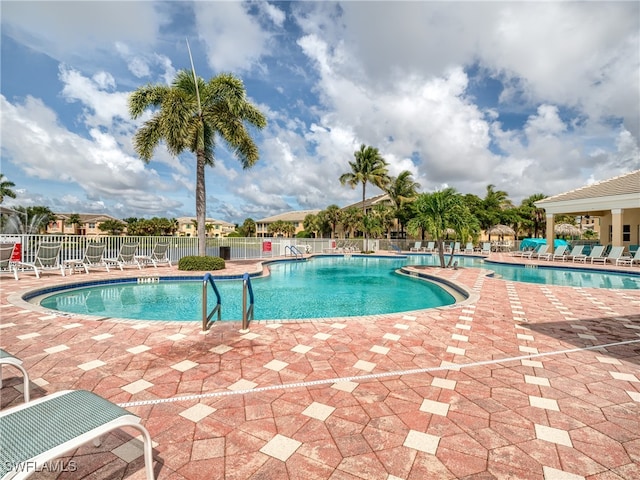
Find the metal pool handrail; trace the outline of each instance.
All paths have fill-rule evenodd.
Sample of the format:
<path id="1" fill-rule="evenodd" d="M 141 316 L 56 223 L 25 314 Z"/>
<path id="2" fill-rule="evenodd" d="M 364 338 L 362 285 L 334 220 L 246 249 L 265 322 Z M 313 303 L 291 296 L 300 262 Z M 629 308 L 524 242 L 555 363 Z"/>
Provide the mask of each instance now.
<path id="1" fill-rule="evenodd" d="M 250 321 L 253 320 L 254 302 L 254 296 L 251 283 L 249 274 L 244 272 L 243 279 L 243 286 L 242 309 L 243 316 L 242 321 L 242 330 L 248 330 Z M 249 297 L 250 305 L 247 310 L 247 293 Z"/>
<path id="2" fill-rule="evenodd" d="M 206 331 L 211 323 L 210 320 L 217 311 L 218 316 L 217 320 L 220 321 L 221 317 L 221 296 L 214 281 L 214 277 L 208 271 L 204 276 L 203 280 L 202 293 L 202 330 Z M 217 298 L 217 303 L 210 313 L 207 313 L 207 284 L 211 285 Z"/>
<path id="3" fill-rule="evenodd" d="M 295 246 L 291 245 L 287 245 L 286 247 L 285 245 L 285 257 L 288 249 L 292 256 L 295 256 L 296 259 L 303 257 L 305 255 Z"/>

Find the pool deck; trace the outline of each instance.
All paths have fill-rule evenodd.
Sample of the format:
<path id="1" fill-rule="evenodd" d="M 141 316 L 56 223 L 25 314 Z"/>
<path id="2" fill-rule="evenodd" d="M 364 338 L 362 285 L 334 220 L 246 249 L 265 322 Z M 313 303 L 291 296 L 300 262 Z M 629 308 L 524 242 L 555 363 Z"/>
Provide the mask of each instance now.
<path id="1" fill-rule="evenodd" d="M 171 275 L 180 273 L 175 266 L 106 272 L 97 271 L 65 277 L 47 271 L 39 280 L 30 272 L 21 273 L 19 281 L 3 275 L 0 296 L 0 347 L 21 358 L 30 375 L 32 399 L 65 389 L 89 389 L 139 415 L 153 438 L 156 479 L 162 480 L 265 479 L 393 479 L 564 479 L 640 479 L 640 291 L 564 287 L 513 282 L 486 276 L 487 270 L 473 268 L 447 269 L 429 267 L 428 272 L 465 286 L 473 297 L 461 305 L 396 314 L 308 321 L 254 322 L 243 332 L 238 322 L 217 323 L 204 335 L 199 324 L 99 320 L 41 312 L 15 300 L 21 293 L 38 287 L 121 276 Z M 132 429 L 109 434 L 100 447 L 84 446 L 58 464 L 78 471 L 38 471 L 32 479 L 145 479 L 141 443 Z M 2 368 L 1 408 L 22 404 L 21 380 L 16 369 Z M 259 262 L 229 262 L 220 275 L 260 271 Z M 536 264 L 494 252 L 492 260 Z M 618 271 L 640 271 L 640 267 L 617 267 Z M 562 262 L 539 262 L 562 267 Z"/>

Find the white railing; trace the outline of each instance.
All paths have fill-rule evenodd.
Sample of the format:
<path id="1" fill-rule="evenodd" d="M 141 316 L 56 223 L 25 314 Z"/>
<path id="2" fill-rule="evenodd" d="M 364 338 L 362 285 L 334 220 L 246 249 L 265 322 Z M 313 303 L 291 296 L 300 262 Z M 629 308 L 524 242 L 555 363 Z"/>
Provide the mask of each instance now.
<path id="1" fill-rule="evenodd" d="M 0 243 L 20 243 L 21 261 L 30 263 L 34 260 L 37 249 L 41 242 L 58 242 L 62 244 L 61 262 L 82 258 L 88 242 L 106 243 L 105 257 L 116 258 L 123 243 L 139 242 L 137 255 L 150 255 L 155 244 L 159 242 L 170 242 L 168 254 L 173 263 L 185 256 L 198 255 L 198 239 L 193 237 L 137 236 L 109 236 L 91 237 L 76 235 L 65 235 L 1 234 Z M 207 238 L 206 254 L 213 256 L 220 256 L 221 247 L 229 247 L 230 260 L 257 259 L 267 259 L 284 256 L 293 247 L 304 253 L 313 254 L 333 252 L 344 253 L 340 247 L 346 241 L 326 238 L 292 238 L 222 237 L 222 238 Z M 348 241 L 355 251 L 363 248 L 363 239 L 353 239 Z M 379 249 L 391 249 L 387 242 L 380 240 Z M 369 249 L 372 245 L 370 239 Z"/>

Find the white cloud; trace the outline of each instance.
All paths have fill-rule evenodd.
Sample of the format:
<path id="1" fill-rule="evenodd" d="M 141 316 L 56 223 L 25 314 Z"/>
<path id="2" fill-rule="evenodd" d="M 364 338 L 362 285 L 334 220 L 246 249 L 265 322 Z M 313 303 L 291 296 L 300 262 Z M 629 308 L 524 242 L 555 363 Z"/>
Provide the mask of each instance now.
<path id="1" fill-rule="evenodd" d="M 28 96 L 23 103 L 10 104 L 4 96 L 0 96 L 2 113 L 3 156 L 34 178 L 78 184 L 89 197 L 104 199 L 121 199 L 125 205 L 134 209 L 156 210 L 171 205 L 173 209 L 179 206 L 178 202 L 164 198 L 156 192 L 169 190 L 170 186 L 164 183 L 153 169 L 146 168 L 142 161 L 126 154 L 113 136 L 96 129 L 91 130 L 91 139 L 80 137 L 61 126 L 54 112 L 37 99 Z"/>
<path id="2" fill-rule="evenodd" d="M 196 24 L 200 38 L 206 46 L 209 65 L 217 73 L 229 71 L 250 70 L 255 63 L 266 53 L 270 35 L 261 28 L 257 20 L 247 12 L 245 4 L 238 2 L 195 2 L 194 7 Z"/>
<path id="3" fill-rule="evenodd" d="M 108 92 L 104 90 L 105 84 L 110 87 L 116 87 L 112 76 L 106 72 L 100 72 L 91 79 L 84 76 L 79 72 L 65 66 L 60 66 L 60 79 L 64 84 L 62 95 L 69 102 L 80 101 L 85 107 L 83 122 L 92 127 L 98 126 L 111 127 L 118 121 L 128 119 L 127 92 Z"/>
<path id="4" fill-rule="evenodd" d="M 447 184 L 465 193 L 483 194 L 489 182 L 508 192 L 514 201 L 537 192 L 553 194 L 583 185 L 589 178 L 604 179 L 639 166 L 640 3 L 632 2 L 298 2 L 274 4 L 262 2 L 137 2 L 40 2 L 36 12 L 31 2 L 4 2 L 2 8 L 2 34 L 62 62 L 58 79 L 43 79 L 37 94 L 28 97 L 29 89 L 2 98 L 3 160 L 37 177 L 76 184 L 86 191 L 73 194 L 92 208 L 103 205 L 127 216 L 160 208 L 193 210 L 194 160 L 189 153 L 175 160 L 160 145 L 150 166 L 138 161 L 130 142 L 134 132 L 148 116 L 134 122 L 128 117 L 127 95 L 144 81 L 172 83 L 177 68 L 189 67 L 183 39 L 197 35 L 202 43 L 192 42 L 197 71 L 203 78 L 227 70 L 243 76 L 252 96 L 270 120 L 267 128 L 258 137 L 261 160 L 252 170 L 242 171 L 222 143 L 216 146 L 216 167 L 207 171 L 209 209 L 239 221 L 246 215 L 258 218 L 291 208 L 317 208 L 360 201 L 360 191 L 341 186 L 338 180 L 361 143 L 377 146 L 389 163 L 392 176 L 408 169 L 428 192 Z M 477 86 L 490 76 L 506 88 L 487 93 Z M 73 205 L 74 199 L 51 193 L 57 204 Z M 44 96 L 53 90 L 68 104 L 59 109 L 59 100 Z M 3 69 L 3 89 L 16 79 Z M 205 49 L 208 65 L 200 58 Z M 367 188 L 369 196 L 379 191 Z"/>
<path id="5" fill-rule="evenodd" d="M 3 33 L 39 52 L 44 53 L 63 62 L 75 57 L 90 58 L 101 52 L 96 49 L 107 49 L 114 45 L 114 32 L 118 32 L 119 41 L 152 46 L 160 35 L 159 28 L 169 20 L 155 2 L 140 1 L 134 2 L 108 2 L 96 1 L 74 2 L 27 2 L 11 1 L 2 3 L 2 13 Z"/>

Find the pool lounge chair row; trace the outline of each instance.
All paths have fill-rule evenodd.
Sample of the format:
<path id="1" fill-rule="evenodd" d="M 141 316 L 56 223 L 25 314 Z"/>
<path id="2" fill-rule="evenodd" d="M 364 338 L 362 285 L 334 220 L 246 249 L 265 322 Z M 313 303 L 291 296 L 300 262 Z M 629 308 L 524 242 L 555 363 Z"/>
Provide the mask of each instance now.
<path id="1" fill-rule="evenodd" d="M 445 242 L 444 249 L 445 254 L 460 253 L 462 252 L 466 254 L 480 253 L 484 255 L 489 255 L 491 252 L 491 246 L 490 242 L 484 242 L 481 247 L 474 247 L 473 243 L 468 242 L 462 251 L 460 241 L 447 244 Z M 429 241 L 426 246 L 422 246 L 422 241 L 418 241 L 410 248 L 410 252 L 416 252 L 435 253 L 437 250 L 435 246 L 435 241 Z"/>
<path id="2" fill-rule="evenodd" d="M 159 264 L 173 265 L 168 256 L 169 243 L 158 243 L 154 245 L 152 252 L 148 255 L 137 255 L 138 243 L 123 243 L 116 257 L 112 258 L 105 257 L 106 243 L 88 243 L 82 258 L 62 260 L 60 259 L 61 243 L 44 242 L 39 245 L 33 262 L 12 261 L 11 257 L 14 248 L 14 244 L 1 244 L 0 249 L 1 261 L 0 266 L 3 271 L 12 273 L 17 281 L 19 271 L 32 270 L 38 279 L 43 271 L 60 270 L 61 275 L 65 277 L 65 269 L 72 273 L 79 270 L 84 270 L 87 274 L 91 268 L 103 268 L 108 272 L 110 267 L 116 267 L 122 271 L 125 266 L 134 266 L 139 269 L 147 265 L 153 265 L 156 269 Z"/>
<path id="3" fill-rule="evenodd" d="M 145 472 L 147 480 L 154 480 L 152 442 L 149 432 L 141 423 L 141 418 L 95 393 L 84 390 L 69 390 L 61 391 L 30 401 L 28 372 L 22 365 L 22 360 L 0 348 L 0 366 L 7 365 L 17 367 L 23 374 L 25 403 L 0 411 L 0 450 L 3 460 L 0 464 L 0 480 L 29 478 L 35 471 L 43 468 L 46 463 L 68 454 L 90 441 L 99 446 L 101 437 L 113 430 L 130 427 L 142 435 L 145 464 Z"/>
<path id="4" fill-rule="evenodd" d="M 632 266 L 636 263 L 640 264 L 640 250 L 636 250 L 634 255 L 623 256 L 624 251 L 624 247 L 620 246 L 612 247 L 608 254 L 604 254 L 605 246 L 594 246 L 588 254 L 583 253 L 584 245 L 576 245 L 568 254 L 566 251 L 568 247 L 565 245 L 558 246 L 553 252 L 549 252 L 547 245 L 541 245 L 534 250 L 516 251 L 511 256 L 518 256 L 524 258 L 532 259 L 536 258 L 540 260 L 555 261 L 555 260 L 588 263 L 595 264 L 600 263 L 605 264 L 610 263 L 616 265 L 621 265 Z"/>

